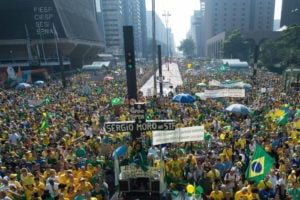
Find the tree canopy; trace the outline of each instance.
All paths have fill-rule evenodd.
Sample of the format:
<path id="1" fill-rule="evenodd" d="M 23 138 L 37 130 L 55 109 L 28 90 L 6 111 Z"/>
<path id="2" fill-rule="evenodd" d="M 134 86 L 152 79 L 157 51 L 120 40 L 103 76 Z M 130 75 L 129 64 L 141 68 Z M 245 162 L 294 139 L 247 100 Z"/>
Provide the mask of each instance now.
<path id="1" fill-rule="evenodd" d="M 179 45 L 178 50 L 183 52 L 183 55 L 188 56 L 193 56 L 194 54 L 195 45 L 193 40 L 191 38 L 187 38 L 180 42 L 180 47 Z"/>

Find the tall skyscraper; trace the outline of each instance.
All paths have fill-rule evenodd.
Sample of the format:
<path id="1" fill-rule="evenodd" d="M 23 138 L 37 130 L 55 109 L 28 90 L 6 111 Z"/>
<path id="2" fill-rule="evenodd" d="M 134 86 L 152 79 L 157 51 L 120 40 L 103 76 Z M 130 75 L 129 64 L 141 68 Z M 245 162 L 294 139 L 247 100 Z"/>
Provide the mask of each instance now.
<path id="1" fill-rule="evenodd" d="M 243 31 L 271 31 L 273 28 L 273 20 L 274 16 L 275 0 L 204 0 L 205 6 L 205 18 L 206 40 L 216 35 L 221 32 L 228 31 L 238 28 Z"/>
<path id="2" fill-rule="evenodd" d="M 294 24 L 296 24 L 300 25 L 300 1 L 298 0 L 282 0 L 282 8 L 281 17 L 281 21 L 280 25 L 282 26 L 286 25 L 287 26 Z"/>
<path id="3" fill-rule="evenodd" d="M 203 18 L 204 17 L 203 13 L 199 10 L 198 11 L 194 11 L 194 15 L 191 18 L 191 36 L 194 42 L 195 46 L 195 56 L 199 57 L 200 56 L 204 56 L 204 44 L 203 46 L 204 40 L 203 41 L 204 37 L 203 25 L 202 25 L 204 21 Z"/>
<path id="4" fill-rule="evenodd" d="M 102 0 L 102 5 L 103 17 L 105 34 L 106 48 L 106 53 L 110 53 L 116 55 L 121 55 L 124 53 L 123 46 L 123 41 L 122 20 L 122 4 L 121 0 Z"/>
<path id="5" fill-rule="evenodd" d="M 205 5 L 205 21 L 204 25 L 205 33 L 205 54 L 206 56 L 219 58 L 221 55 L 221 49 L 227 33 L 235 29 L 239 29 L 243 32 L 272 32 L 273 29 L 274 17 L 275 0 L 201 0 Z"/>
<path id="6" fill-rule="evenodd" d="M 134 41 L 136 56 L 139 57 L 143 57 L 145 56 L 145 52 L 146 44 L 147 41 L 145 40 L 147 32 L 146 31 L 146 16 L 145 18 L 146 13 L 145 0 L 122 0 L 122 13 L 123 25 L 128 25 L 133 26 L 134 36 Z"/>

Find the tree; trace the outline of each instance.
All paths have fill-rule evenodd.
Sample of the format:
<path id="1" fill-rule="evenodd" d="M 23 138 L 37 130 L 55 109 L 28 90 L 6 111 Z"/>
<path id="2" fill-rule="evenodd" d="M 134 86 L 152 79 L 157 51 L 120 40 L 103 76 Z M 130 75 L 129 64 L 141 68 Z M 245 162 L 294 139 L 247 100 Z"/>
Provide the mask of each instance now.
<path id="1" fill-rule="evenodd" d="M 277 41 L 273 41 L 267 40 L 263 42 L 260 46 L 260 56 L 259 58 L 262 65 L 267 67 L 270 69 L 278 71 L 276 72 L 281 72 L 288 67 L 292 66 L 292 65 L 296 66 L 300 66 L 300 25 L 293 25 L 288 27 L 286 31 L 282 31 L 281 36 Z"/>
<path id="2" fill-rule="evenodd" d="M 179 45 L 178 50 L 183 52 L 183 55 L 188 56 L 193 56 L 194 54 L 195 45 L 193 40 L 191 38 L 187 38 L 180 42 L 180 47 Z"/>
<path id="3" fill-rule="evenodd" d="M 244 36 L 239 29 L 235 29 L 228 35 L 224 42 L 223 51 L 223 57 L 226 58 L 238 58 L 242 60 L 246 60 L 248 57 L 249 46 L 248 42 L 245 38 Z"/>

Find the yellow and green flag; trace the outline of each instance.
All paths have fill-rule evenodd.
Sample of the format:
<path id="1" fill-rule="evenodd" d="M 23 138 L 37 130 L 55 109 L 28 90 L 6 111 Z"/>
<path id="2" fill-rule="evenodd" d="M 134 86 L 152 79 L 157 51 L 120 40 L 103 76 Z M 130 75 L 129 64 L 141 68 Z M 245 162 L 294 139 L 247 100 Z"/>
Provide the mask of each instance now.
<path id="1" fill-rule="evenodd" d="M 42 132 L 43 131 L 49 127 L 48 120 L 44 117 L 42 120 L 41 125 L 38 131 L 38 133 Z"/>
<path id="2" fill-rule="evenodd" d="M 123 103 L 123 102 L 122 98 L 112 98 L 111 101 L 111 105 L 119 105 Z"/>
<path id="3" fill-rule="evenodd" d="M 284 125 L 288 123 L 288 117 L 289 113 L 284 113 L 279 119 L 276 124 L 277 126 Z"/>
<path id="4" fill-rule="evenodd" d="M 260 145 L 256 145 L 256 150 L 250 162 L 246 171 L 246 179 L 250 179 L 254 180 L 257 183 L 263 179 L 269 172 L 272 167 L 274 160 Z"/>

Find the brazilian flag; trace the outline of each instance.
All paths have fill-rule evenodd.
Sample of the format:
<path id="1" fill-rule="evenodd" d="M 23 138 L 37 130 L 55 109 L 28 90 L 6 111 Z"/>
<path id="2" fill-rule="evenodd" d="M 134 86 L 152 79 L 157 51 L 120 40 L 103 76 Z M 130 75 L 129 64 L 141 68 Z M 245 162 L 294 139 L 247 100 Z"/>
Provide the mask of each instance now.
<path id="1" fill-rule="evenodd" d="M 287 112 L 285 113 L 281 116 L 279 120 L 276 124 L 277 126 L 284 125 L 288 123 L 288 117 L 289 113 Z"/>
<path id="2" fill-rule="evenodd" d="M 258 183 L 268 174 L 273 165 L 274 161 L 274 160 L 260 145 L 256 145 L 256 150 L 250 162 L 246 171 L 246 179 L 251 179 Z"/>
<path id="3" fill-rule="evenodd" d="M 111 105 L 119 105 L 123 103 L 123 102 L 122 98 L 112 98 L 111 101 Z"/>

